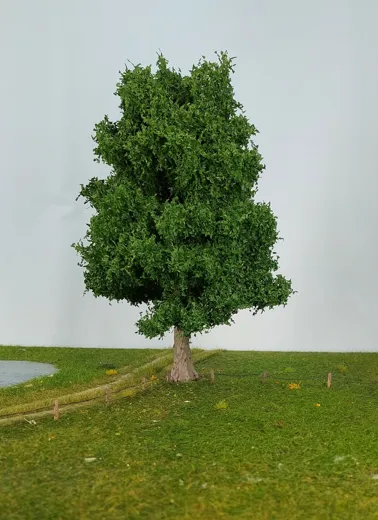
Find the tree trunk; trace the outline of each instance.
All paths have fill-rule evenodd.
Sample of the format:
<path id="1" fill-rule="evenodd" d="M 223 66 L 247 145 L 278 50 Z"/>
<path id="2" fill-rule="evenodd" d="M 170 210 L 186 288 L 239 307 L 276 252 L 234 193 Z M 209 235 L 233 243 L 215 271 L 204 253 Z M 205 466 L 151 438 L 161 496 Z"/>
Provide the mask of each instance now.
<path id="1" fill-rule="evenodd" d="M 170 373 L 169 379 L 174 382 L 185 382 L 198 379 L 198 374 L 195 369 L 193 364 L 189 342 L 189 337 L 184 335 L 180 328 L 174 327 L 174 359 L 173 366 Z"/>

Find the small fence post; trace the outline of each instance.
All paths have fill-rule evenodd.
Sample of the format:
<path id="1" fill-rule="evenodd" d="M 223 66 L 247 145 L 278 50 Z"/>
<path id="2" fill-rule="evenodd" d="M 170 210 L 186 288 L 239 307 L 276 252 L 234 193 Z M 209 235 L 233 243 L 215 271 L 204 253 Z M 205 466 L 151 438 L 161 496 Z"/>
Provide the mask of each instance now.
<path id="1" fill-rule="evenodd" d="M 144 376 L 142 379 L 142 388 L 144 391 L 147 387 L 147 380 Z"/>
<path id="2" fill-rule="evenodd" d="M 215 378 L 214 370 L 212 369 L 210 372 L 210 384 L 214 384 Z"/>
<path id="3" fill-rule="evenodd" d="M 54 416 L 54 420 L 58 420 L 60 416 L 59 405 L 59 404 L 58 400 L 55 400 L 53 412 Z"/>
<path id="4" fill-rule="evenodd" d="M 266 383 L 267 379 L 268 379 L 269 373 L 266 371 L 264 371 L 261 375 L 261 379 L 262 383 Z"/>
<path id="5" fill-rule="evenodd" d="M 330 388 L 332 383 L 332 373 L 328 373 L 327 383 L 327 387 Z"/>
<path id="6" fill-rule="evenodd" d="M 110 404 L 110 392 L 109 385 L 106 385 L 105 392 L 106 407 L 107 406 L 111 405 Z"/>

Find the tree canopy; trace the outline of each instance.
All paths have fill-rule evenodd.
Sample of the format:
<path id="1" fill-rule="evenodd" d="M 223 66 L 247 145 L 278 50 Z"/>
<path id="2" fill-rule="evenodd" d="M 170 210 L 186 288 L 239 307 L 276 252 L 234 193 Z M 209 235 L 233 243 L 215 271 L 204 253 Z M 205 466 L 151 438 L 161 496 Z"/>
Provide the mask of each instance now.
<path id="1" fill-rule="evenodd" d="M 222 51 L 214 62 L 203 58 L 185 75 L 169 66 L 163 54 L 158 56 L 156 70 L 138 65 L 122 71 L 115 94 L 120 98 L 120 119 L 112 122 L 107 115 L 95 127 L 95 160 L 104 162 L 111 168 L 107 179 L 92 178 L 87 185 L 82 185 L 80 194 L 94 210 L 84 239 L 73 245 L 81 258 L 86 289 L 96 296 L 118 301 L 125 300 L 134 305 L 147 304 L 147 309 L 137 323 L 138 331 L 149 338 L 161 337 L 173 327 L 177 327 L 187 336 L 209 330 L 218 325 L 231 323 L 234 315 L 241 309 L 250 309 L 254 314 L 286 303 L 293 292 L 290 280 L 277 273 L 279 266 L 274 248 L 278 239 L 277 220 L 269 204 L 256 201 L 257 183 L 264 169 L 261 156 L 252 138 L 258 131 L 245 115 L 242 105 L 235 100 L 231 79 L 234 60 Z"/>

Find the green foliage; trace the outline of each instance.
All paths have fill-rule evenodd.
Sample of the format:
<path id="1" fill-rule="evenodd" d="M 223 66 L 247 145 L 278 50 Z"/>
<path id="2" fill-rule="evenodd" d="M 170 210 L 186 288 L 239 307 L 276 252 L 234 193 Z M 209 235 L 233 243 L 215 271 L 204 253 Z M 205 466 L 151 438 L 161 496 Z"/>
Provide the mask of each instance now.
<path id="1" fill-rule="evenodd" d="M 155 74 L 149 66 L 144 68 L 139 65 L 122 73 L 115 94 L 120 98 L 120 120 L 112 123 L 107 116 L 95 126 L 95 158 L 111 167 L 111 174 L 104 180 L 93 178 L 79 193 L 94 210 L 84 241 L 73 245 L 81 258 L 86 289 L 96 296 L 118 301 L 126 300 L 133 305 L 147 304 L 147 311 L 137 323 L 139 332 L 149 338 L 162 336 L 175 325 L 189 335 L 209 330 L 217 325 L 231 323 L 233 315 L 241 309 L 249 309 L 254 313 L 285 304 L 292 293 L 291 281 L 274 274 L 278 269 L 278 258 L 274 251 L 278 236 L 276 219 L 269 204 L 254 201 L 258 180 L 264 168 L 261 156 L 251 138 L 258 132 L 244 114 L 242 105 L 235 100 L 231 83 L 232 59 L 225 53 L 220 53 L 217 62 L 202 60 L 186 76 L 168 67 L 167 59 L 159 55 Z"/>
<path id="2" fill-rule="evenodd" d="M 343 362 L 337 365 L 336 368 L 340 374 L 344 375 L 348 372 L 348 368 L 347 364 Z"/>
<path id="3" fill-rule="evenodd" d="M 293 373 L 295 370 L 291 367 L 287 367 L 282 370 L 280 371 L 285 374 Z"/>

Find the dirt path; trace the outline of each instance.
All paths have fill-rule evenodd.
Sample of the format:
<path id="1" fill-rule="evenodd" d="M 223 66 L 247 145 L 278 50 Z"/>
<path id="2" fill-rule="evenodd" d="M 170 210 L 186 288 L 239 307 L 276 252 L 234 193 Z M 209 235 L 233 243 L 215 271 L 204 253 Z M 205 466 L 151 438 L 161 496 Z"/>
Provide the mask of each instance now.
<path id="1" fill-rule="evenodd" d="M 134 395 L 136 392 L 144 390 L 151 386 L 155 381 L 147 378 L 155 371 L 169 368 L 172 362 L 172 352 L 168 354 L 164 354 L 126 374 L 122 375 L 108 384 L 99 385 L 82 391 L 64 395 L 51 399 L 37 401 L 0 409 L 0 426 L 12 423 L 21 420 L 34 421 L 39 418 L 53 415 L 53 411 L 54 403 L 58 400 L 60 413 L 92 405 L 98 403 L 101 398 L 105 404 L 107 397 L 112 401 L 128 396 Z M 194 352 L 193 357 L 194 361 L 199 362 L 219 352 L 218 351 L 204 351 Z"/>

